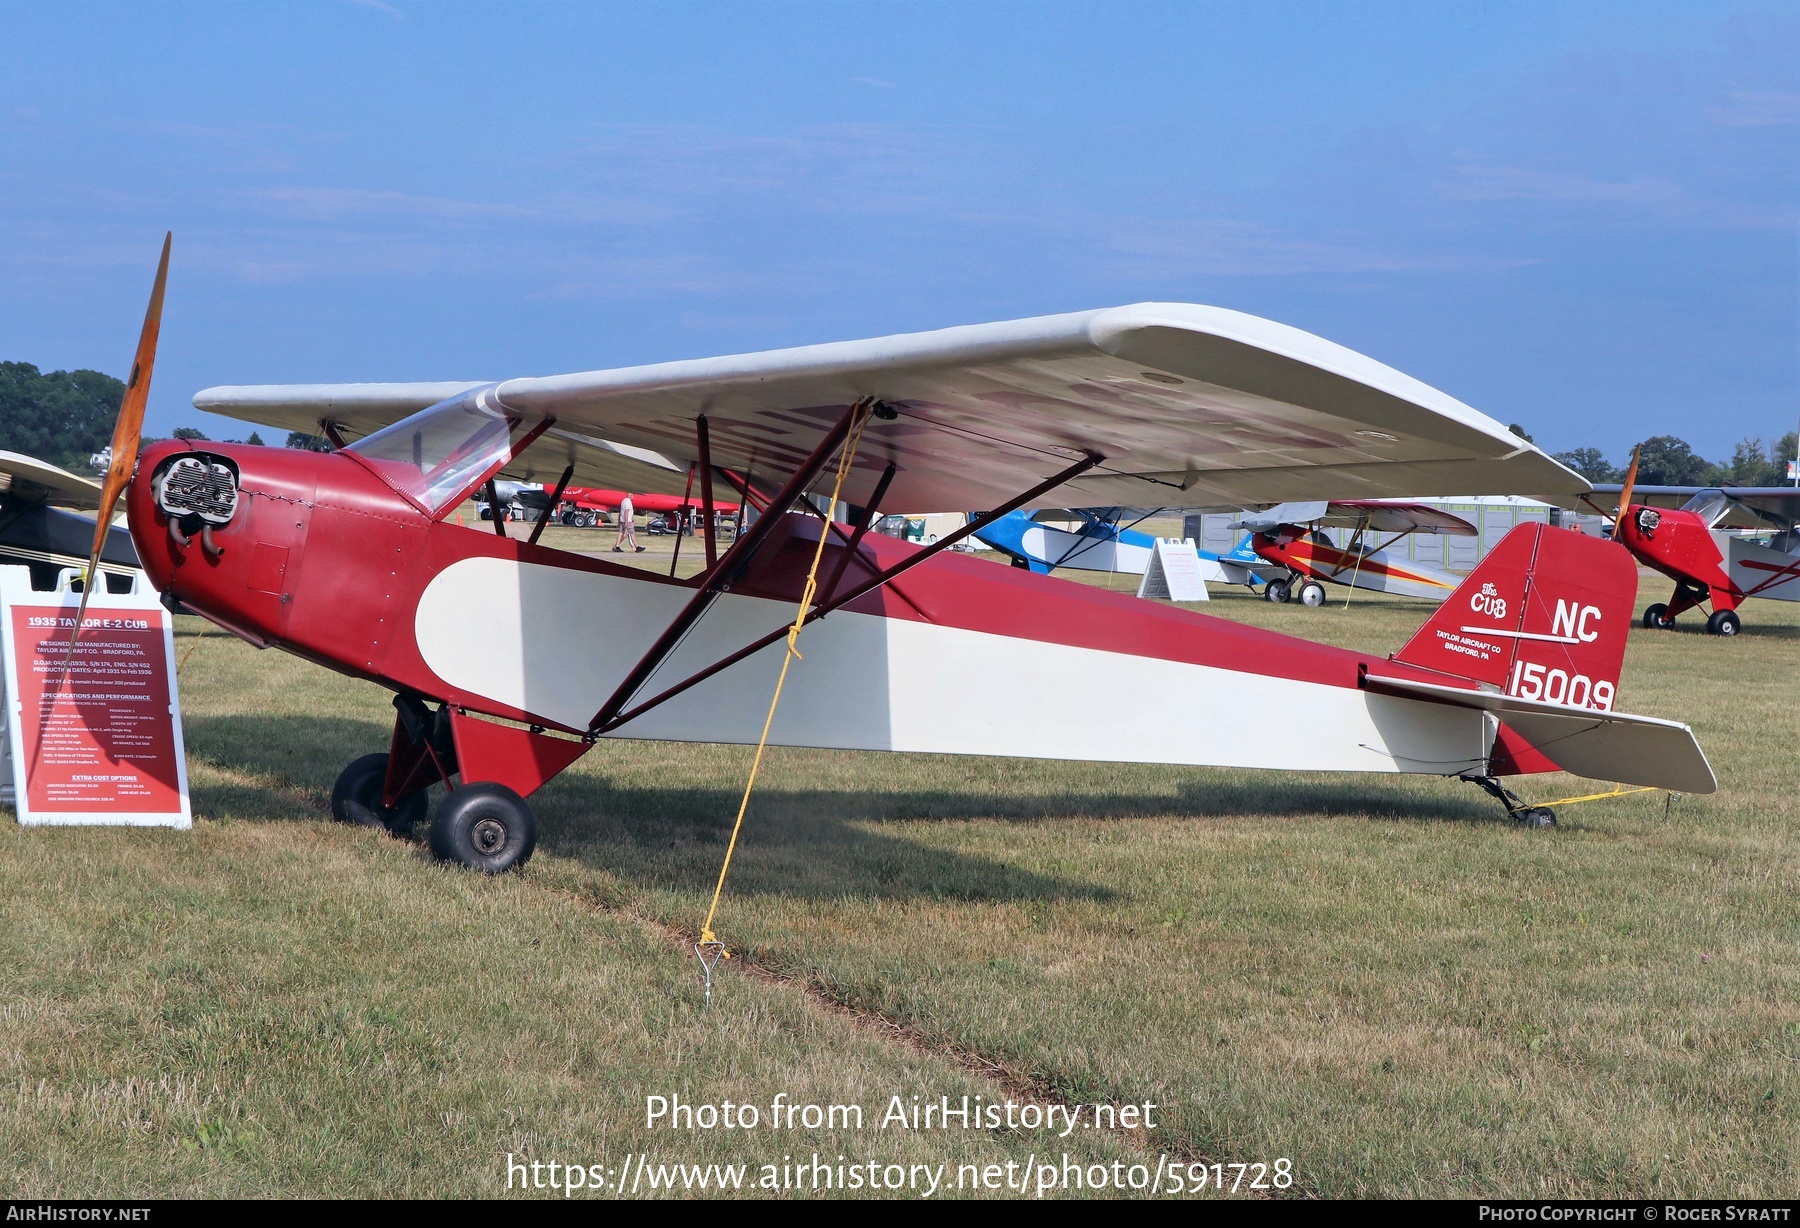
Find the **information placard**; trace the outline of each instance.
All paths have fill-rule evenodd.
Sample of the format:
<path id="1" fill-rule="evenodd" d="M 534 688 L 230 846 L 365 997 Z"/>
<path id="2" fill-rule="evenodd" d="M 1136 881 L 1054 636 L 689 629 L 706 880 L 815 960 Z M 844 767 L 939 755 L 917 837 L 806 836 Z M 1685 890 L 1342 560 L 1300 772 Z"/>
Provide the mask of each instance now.
<path id="1" fill-rule="evenodd" d="M 0 568 L 0 588 L 0 635 L 4 641 L 6 731 L 13 778 L 13 804 L 21 824 L 103 824 L 192 826 L 175 677 L 172 616 L 150 595 L 93 594 L 65 678 L 63 668 L 80 599 L 79 593 L 31 591 L 26 569 Z"/>
<path id="2" fill-rule="evenodd" d="M 1207 601 L 1209 597 L 1202 574 L 1196 546 L 1192 538 L 1180 539 L 1157 538 L 1137 593 L 1141 597 L 1158 598 L 1180 602 Z"/>

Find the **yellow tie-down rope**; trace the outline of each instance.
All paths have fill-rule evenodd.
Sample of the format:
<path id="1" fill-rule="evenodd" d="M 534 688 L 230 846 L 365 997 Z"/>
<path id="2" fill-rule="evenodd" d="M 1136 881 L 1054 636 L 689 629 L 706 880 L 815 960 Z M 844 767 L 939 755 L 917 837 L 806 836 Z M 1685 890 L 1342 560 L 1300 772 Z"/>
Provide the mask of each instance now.
<path id="1" fill-rule="evenodd" d="M 1606 799 L 1649 791 L 1660 791 L 1655 787 L 1639 787 L 1626 789 L 1622 786 L 1616 786 L 1613 790 L 1606 792 L 1567 798 L 1554 801 L 1533 803 L 1534 808 L 1539 807 L 1546 808 Z"/>
<path id="2" fill-rule="evenodd" d="M 701 964 L 706 1000 L 710 1002 L 713 969 L 721 959 L 730 959 L 730 953 L 717 938 L 712 927 L 728 872 L 754 787 L 790 665 L 795 659 L 803 659 L 797 648 L 797 640 L 816 595 L 817 575 L 843 487 L 867 422 L 872 415 L 873 402 L 866 398 L 855 407 L 856 416 L 840 457 L 833 491 L 794 620 L 786 638 L 786 650 L 707 915 L 695 951 Z"/>

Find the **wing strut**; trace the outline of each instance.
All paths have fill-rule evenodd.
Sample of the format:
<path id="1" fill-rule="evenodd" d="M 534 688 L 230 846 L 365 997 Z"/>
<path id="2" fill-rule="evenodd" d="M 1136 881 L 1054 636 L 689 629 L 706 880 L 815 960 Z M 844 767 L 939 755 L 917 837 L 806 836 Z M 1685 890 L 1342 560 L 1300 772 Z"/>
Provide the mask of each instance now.
<path id="1" fill-rule="evenodd" d="M 904 559 L 839 596 L 834 593 L 806 614 L 800 625 L 812 622 L 887 584 L 905 572 L 1003 516 L 1104 462 L 1104 456 L 1092 454 Z M 788 635 L 791 627 L 784 625 L 623 713 L 621 700 L 615 707 L 612 700 L 590 725 L 589 737 L 608 733 Z M 626 679 L 633 692 L 643 680 Z M 675 639 L 665 632 L 663 637 L 673 644 Z M 619 689 L 630 699 L 624 683 Z M 658 655 L 658 663 L 667 653 L 667 649 Z"/>
<path id="2" fill-rule="evenodd" d="M 709 572 L 715 568 L 717 561 L 717 544 L 713 487 L 713 473 L 710 454 L 710 438 L 709 425 L 705 415 L 696 418 L 698 450 L 698 464 L 701 480 L 706 562 L 706 567 Z"/>
<path id="3" fill-rule="evenodd" d="M 574 464 L 566 467 L 549 496 L 546 506 L 527 540 L 529 544 L 536 544 L 544 528 L 559 507 L 564 492 L 574 472 Z"/>
<path id="4" fill-rule="evenodd" d="M 799 499 L 846 437 L 855 419 L 867 407 L 861 399 L 841 417 L 767 505 L 753 526 L 739 534 L 715 567 L 708 572 L 690 600 L 665 629 L 590 722 L 589 735 L 609 725 L 623 707 L 658 668 L 733 577 L 734 579 L 779 523 L 781 517 Z"/>

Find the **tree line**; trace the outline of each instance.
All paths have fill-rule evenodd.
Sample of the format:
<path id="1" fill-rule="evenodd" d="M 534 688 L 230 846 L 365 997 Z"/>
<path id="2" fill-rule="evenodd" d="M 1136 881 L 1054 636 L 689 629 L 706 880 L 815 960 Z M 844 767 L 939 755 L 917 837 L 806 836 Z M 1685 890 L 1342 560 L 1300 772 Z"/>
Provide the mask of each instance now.
<path id="1" fill-rule="evenodd" d="M 1797 432 L 1789 432 L 1769 446 L 1760 438 L 1740 439 L 1728 461 L 1712 462 L 1697 454 L 1686 441 L 1672 435 L 1658 435 L 1645 440 L 1638 447 L 1639 463 L 1636 481 L 1644 485 L 1765 487 L 1788 484 L 1787 464 L 1796 458 Z M 1622 483 L 1629 461 L 1629 454 L 1618 466 L 1607 460 L 1598 448 L 1584 447 L 1554 454 L 1554 458 L 1595 483 Z"/>
<path id="2" fill-rule="evenodd" d="M 76 473 L 104 472 L 104 463 L 96 464 L 94 459 L 106 456 L 126 385 L 121 380 L 97 371 L 85 370 L 43 372 L 31 363 L 0 361 L 0 448 L 41 459 Z M 285 446 L 313 450 L 330 450 L 329 442 L 317 436 L 291 431 Z M 174 439 L 207 440 L 207 434 L 195 427 L 179 427 L 172 432 Z M 222 441 L 263 445 L 264 439 L 253 430 L 246 439 Z M 156 437 L 146 435 L 143 442 L 153 442 Z"/>

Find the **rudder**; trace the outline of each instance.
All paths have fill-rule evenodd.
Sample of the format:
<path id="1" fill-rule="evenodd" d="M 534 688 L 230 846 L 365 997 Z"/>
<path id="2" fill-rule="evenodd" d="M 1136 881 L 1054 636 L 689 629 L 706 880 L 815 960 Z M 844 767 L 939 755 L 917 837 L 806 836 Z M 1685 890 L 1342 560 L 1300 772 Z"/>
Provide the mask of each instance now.
<path id="1" fill-rule="evenodd" d="M 1457 677 L 1524 699 L 1611 711 L 1615 701 L 1636 594 L 1636 566 L 1629 553 L 1617 544 L 1539 523 L 1526 523 L 1514 528 L 1479 564 L 1392 659 L 1398 662 Z"/>

